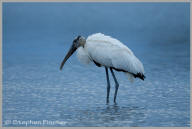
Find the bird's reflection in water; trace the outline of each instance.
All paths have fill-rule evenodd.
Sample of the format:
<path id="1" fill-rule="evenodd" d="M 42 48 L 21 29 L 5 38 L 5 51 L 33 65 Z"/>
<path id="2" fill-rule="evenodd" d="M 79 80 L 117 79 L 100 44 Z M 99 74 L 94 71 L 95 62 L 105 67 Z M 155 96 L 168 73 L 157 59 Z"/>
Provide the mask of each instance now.
<path id="1" fill-rule="evenodd" d="M 90 109 L 82 110 L 74 110 L 71 112 L 67 112 L 61 115 L 62 119 L 68 120 L 68 126 L 139 126 L 143 125 L 146 117 L 145 112 L 145 108 L 141 107 L 129 106 L 123 107 L 125 106 L 112 105 L 108 105 L 105 107 L 99 107 Z"/>

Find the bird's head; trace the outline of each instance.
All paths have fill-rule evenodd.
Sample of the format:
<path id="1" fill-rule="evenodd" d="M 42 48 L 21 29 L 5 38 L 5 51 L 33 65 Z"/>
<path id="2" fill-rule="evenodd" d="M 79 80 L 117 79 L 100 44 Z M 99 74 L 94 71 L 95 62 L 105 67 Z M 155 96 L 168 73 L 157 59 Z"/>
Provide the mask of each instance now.
<path id="1" fill-rule="evenodd" d="M 77 47 L 78 49 L 81 45 L 83 48 L 86 42 L 86 40 L 83 36 L 79 36 L 74 39 L 71 47 L 63 60 L 60 66 L 60 69 L 61 71 L 63 67 L 68 58 L 77 50 Z"/>

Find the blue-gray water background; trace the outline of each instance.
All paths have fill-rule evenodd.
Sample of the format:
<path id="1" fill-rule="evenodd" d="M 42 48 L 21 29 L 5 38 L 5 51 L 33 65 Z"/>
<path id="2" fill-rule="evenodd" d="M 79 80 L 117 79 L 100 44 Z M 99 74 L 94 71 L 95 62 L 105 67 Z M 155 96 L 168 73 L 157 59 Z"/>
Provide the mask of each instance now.
<path id="1" fill-rule="evenodd" d="M 53 120 L 64 121 L 64 124 L 28 124 L 28 126 L 190 126 L 190 68 L 190 39 L 189 35 L 190 17 L 189 13 L 190 3 L 3 3 L 3 111 L 3 126 L 27 126 L 24 124 L 13 123 L 13 120 L 24 121 L 30 120 L 33 121 Z M 143 62 L 145 69 L 146 81 L 136 79 L 132 85 L 123 73 L 116 73 L 120 86 L 117 98 L 118 105 L 113 105 L 114 83 L 110 75 L 111 85 L 110 104 L 106 106 L 106 81 L 104 68 L 99 68 L 92 64 L 91 66 L 85 66 L 79 63 L 75 55 L 72 56 L 65 65 L 63 71 L 59 71 L 60 64 L 75 37 L 79 35 L 86 37 L 90 34 L 100 32 L 118 39 L 132 49 L 136 56 Z"/>

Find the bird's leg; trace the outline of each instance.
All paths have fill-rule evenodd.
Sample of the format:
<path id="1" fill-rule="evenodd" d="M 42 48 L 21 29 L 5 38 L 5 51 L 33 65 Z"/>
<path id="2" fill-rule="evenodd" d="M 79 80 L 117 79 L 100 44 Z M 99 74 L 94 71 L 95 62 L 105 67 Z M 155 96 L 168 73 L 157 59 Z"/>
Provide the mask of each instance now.
<path id="1" fill-rule="evenodd" d="M 111 67 L 110 70 L 112 74 L 113 78 L 115 82 L 115 89 L 114 100 L 115 105 L 116 103 L 116 98 L 119 86 L 119 84 L 112 69 Z"/>
<path id="2" fill-rule="evenodd" d="M 106 66 L 105 69 L 106 73 L 107 85 L 107 96 L 106 100 L 107 98 L 106 102 L 108 105 L 109 101 L 109 97 L 110 89 L 110 84 L 108 72 L 108 68 Z"/>

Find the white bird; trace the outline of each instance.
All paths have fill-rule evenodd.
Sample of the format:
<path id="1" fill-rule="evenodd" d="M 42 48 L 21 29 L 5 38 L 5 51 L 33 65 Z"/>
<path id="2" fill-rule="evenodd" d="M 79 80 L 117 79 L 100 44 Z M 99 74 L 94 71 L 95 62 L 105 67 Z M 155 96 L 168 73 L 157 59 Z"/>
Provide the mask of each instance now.
<path id="1" fill-rule="evenodd" d="M 107 95 L 106 102 L 109 103 L 110 84 L 109 80 L 108 69 L 109 68 L 112 74 L 113 80 L 114 78 L 115 86 L 114 103 L 116 103 L 116 98 L 119 85 L 114 73 L 113 70 L 124 72 L 128 77 L 128 78 L 132 83 L 134 79 L 135 78 L 139 78 L 143 80 L 144 80 L 145 76 L 144 75 L 144 69 L 143 65 L 130 49 L 118 40 L 109 36 L 107 36 L 101 33 L 91 34 L 86 40 L 84 37 L 80 36 L 74 39 L 73 43 L 69 51 L 65 57 L 61 64 L 60 69 L 61 70 L 68 58 L 77 50 L 77 54 L 79 61 L 85 64 L 89 64 L 90 62 L 94 62 L 95 65 L 99 67 L 105 67 L 107 83 Z"/>

